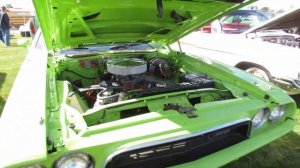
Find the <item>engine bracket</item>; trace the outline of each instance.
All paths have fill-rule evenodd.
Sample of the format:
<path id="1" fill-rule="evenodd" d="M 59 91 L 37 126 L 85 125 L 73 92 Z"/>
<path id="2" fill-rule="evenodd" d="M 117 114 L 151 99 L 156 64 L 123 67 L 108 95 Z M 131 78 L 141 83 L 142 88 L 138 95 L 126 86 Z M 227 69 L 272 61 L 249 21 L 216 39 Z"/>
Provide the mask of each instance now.
<path id="1" fill-rule="evenodd" d="M 196 109 L 192 107 L 185 107 L 178 104 L 172 103 L 166 103 L 168 104 L 164 104 L 164 108 L 163 110 L 165 111 L 170 110 L 174 110 L 178 111 L 178 112 L 183 114 L 187 114 L 188 118 L 195 118 L 199 116 L 195 113 Z"/>

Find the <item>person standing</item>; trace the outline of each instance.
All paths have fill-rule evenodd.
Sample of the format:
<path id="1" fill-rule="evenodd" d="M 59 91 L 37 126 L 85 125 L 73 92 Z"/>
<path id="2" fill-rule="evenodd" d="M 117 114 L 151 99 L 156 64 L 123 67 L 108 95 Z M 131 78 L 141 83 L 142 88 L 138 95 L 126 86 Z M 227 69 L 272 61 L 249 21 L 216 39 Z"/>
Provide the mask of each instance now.
<path id="1" fill-rule="evenodd" d="M 0 18 L 0 29 L 2 33 L 3 40 L 5 45 L 8 46 L 10 45 L 10 30 L 9 17 L 7 13 L 6 7 L 3 6 L 1 9 Z"/>
<path id="2" fill-rule="evenodd" d="M 4 41 L 1 28 L 0 29 L 0 39 L 4 44 Z M 2 8 L 0 8 L 0 18 L 1 18 L 2 10 Z M 1 24 L 1 23 L 0 22 L 0 24 Z M 1 19 L 0 19 L 0 20 L 1 20 Z"/>
<path id="3" fill-rule="evenodd" d="M 4 44 L 4 41 L 1 29 L 0 30 L 0 42 L 1 40 Z"/>

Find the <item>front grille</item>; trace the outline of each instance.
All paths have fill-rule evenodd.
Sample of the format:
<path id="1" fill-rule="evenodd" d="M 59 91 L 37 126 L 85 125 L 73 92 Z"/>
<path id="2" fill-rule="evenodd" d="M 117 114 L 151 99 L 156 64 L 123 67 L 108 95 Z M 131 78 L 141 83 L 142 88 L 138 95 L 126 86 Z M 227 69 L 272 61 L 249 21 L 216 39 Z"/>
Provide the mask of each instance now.
<path id="1" fill-rule="evenodd" d="M 238 143 L 248 138 L 250 133 L 251 123 L 248 119 L 247 121 L 243 121 L 233 125 L 227 126 L 208 132 L 201 134 L 196 134 L 193 136 L 186 137 L 181 139 L 179 138 L 175 140 L 149 146 L 136 148 L 137 149 L 126 150 L 118 154 L 113 156 L 106 164 L 106 168 L 118 168 L 149 167 L 166 167 L 184 163 L 192 161 L 208 155 Z"/>

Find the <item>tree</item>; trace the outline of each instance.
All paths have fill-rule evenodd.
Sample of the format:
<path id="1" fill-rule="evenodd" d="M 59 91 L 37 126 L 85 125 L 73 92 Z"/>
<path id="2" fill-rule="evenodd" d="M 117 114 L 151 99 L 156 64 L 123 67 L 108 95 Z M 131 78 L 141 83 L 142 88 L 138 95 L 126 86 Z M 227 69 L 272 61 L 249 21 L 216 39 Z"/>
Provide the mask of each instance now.
<path id="1" fill-rule="evenodd" d="M 5 4 L 6 8 L 12 8 L 14 7 L 10 4 L 6 4 L 6 6 Z"/>

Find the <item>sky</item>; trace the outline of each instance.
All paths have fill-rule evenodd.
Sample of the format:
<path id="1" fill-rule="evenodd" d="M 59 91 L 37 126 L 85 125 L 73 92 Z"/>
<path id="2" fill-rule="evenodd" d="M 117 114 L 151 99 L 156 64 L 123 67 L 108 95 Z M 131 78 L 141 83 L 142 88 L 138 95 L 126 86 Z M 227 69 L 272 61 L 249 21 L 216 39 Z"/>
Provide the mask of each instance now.
<path id="1" fill-rule="evenodd" d="M 33 3 L 32 5 L 32 0 L 0 0 L 0 5 L 2 6 L 6 4 L 12 4 L 13 6 L 13 7 L 26 9 L 30 10 L 34 10 Z"/>
<path id="2" fill-rule="evenodd" d="M 280 9 L 287 10 L 288 10 L 292 8 L 299 7 L 300 7 L 300 0 L 260 0 L 255 3 L 255 5 L 256 5 L 260 7 L 268 7 L 276 11 L 277 10 L 282 10 Z"/>

